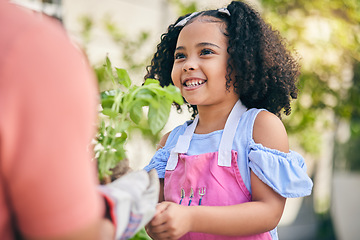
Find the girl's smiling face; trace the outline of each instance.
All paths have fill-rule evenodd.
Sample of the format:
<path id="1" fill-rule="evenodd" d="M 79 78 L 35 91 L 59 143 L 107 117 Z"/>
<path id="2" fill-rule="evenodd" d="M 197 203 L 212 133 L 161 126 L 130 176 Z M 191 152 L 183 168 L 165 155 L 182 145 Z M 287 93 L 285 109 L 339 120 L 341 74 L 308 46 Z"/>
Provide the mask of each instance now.
<path id="1" fill-rule="evenodd" d="M 228 44 L 228 40 L 224 33 L 223 23 L 218 19 L 211 17 L 202 17 L 200 16 L 183 28 L 178 37 L 176 48 L 174 55 L 174 63 L 171 75 L 173 83 L 180 89 L 183 96 L 190 104 L 199 106 L 204 105 L 212 105 L 222 103 L 228 103 L 233 105 L 239 98 L 234 92 L 232 85 L 228 91 L 226 88 L 226 79 L 229 54 L 227 52 Z"/>

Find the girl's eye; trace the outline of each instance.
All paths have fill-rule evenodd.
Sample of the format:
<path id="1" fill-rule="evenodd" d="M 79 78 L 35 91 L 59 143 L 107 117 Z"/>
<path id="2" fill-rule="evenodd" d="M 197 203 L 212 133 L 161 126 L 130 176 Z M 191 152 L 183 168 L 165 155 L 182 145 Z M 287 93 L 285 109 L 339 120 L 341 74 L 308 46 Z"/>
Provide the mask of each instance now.
<path id="1" fill-rule="evenodd" d="M 215 52 L 213 50 L 209 49 L 205 49 L 201 50 L 200 56 L 201 55 L 207 55 L 212 54 Z"/>
<path id="2" fill-rule="evenodd" d="M 182 53 L 176 53 L 175 55 L 175 59 L 180 59 L 185 58 L 185 55 Z"/>

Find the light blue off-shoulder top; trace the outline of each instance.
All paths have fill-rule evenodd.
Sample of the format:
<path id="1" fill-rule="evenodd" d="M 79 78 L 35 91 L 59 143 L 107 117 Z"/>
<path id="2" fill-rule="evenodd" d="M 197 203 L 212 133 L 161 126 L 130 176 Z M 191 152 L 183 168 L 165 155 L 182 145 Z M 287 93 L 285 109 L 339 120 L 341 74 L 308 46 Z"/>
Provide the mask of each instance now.
<path id="1" fill-rule="evenodd" d="M 257 109 L 253 108 L 246 111 L 241 117 L 235 133 L 232 149 L 238 152 L 238 157 L 237 164 L 245 185 L 251 194 L 250 169 L 266 184 L 283 197 L 288 198 L 303 197 L 311 194 L 313 184 L 306 172 L 306 165 L 303 157 L 296 152 L 291 150 L 287 153 L 265 147 L 260 144 L 255 143 L 252 137 L 254 124 L 257 114 L 265 109 Z M 158 150 L 145 168 L 148 171 L 156 168 L 159 178 L 164 178 L 165 174 L 165 170 L 171 151 L 175 146 L 180 135 L 183 135 L 187 127 L 192 121 L 187 122 L 175 128 L 170 134 L 164 147 Z M 206 134 L 194 134 L 191 140 L 187 155 L 196 155 L 205 153 L 218 151 L 223 131 L 223 129 Z M 273 240 L 278 240 L 277 227 L 269 232 Z"/>
<path id="2" fill-rule="evenodd" d="M 237 127 L 232 149 L 238 152 L 238 165 L 240 173 L 245 184 L 251 194 L 250 173 L 250 169 L 265 183 L 282 196 L 288 198 L 303 197 L 311 194 L 313 184 L 306 172 L 306 165 L 302 156 L 296 152 L 291 150 L 287 153 L 265 147 L 260 144 L 255 143 L 252 137 L 253 133 L 253 127 L 257 114 L 265 109 L 257 109 L 253 108 L 246 111 L 242 116 Z M 164 147 L 158 150 L 145 168 L 148 171 L 152 169 L 156 169 L 160 178 L 164 178 L 165 174 L 165 169 L 170 153 L 171 149 L 175 147 L 179 136 L 183 134 L 186 128 L 192 121 L 187 122 L 175 128 L 170 134 Z M 194 134 L 192 139 L 190 145 L 187 155 L 196 155 L 204 153 L 219 151 L 218 150 L 223 130 L 219 130 L 206 134 Z"/>

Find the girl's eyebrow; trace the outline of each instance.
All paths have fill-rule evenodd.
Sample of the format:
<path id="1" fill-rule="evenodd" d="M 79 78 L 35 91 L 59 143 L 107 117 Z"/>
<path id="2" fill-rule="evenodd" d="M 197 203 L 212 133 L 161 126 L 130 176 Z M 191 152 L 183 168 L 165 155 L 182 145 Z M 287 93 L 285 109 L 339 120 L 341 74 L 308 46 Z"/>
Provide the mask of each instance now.
<path id="1" fill-rule="evenodd" d="M 196 45 L 201 47 L 208 46 L 212 46 L 220 49 L 221 48 L 217 45 L 212 43 L 206 42 L 202 42 Z"/>
<path id="2" fill-rule="evenodd" d="M 206 42 L 202 42 L 200 43 L 199 43 L 195 46 L 199 47 L 210 46 L 215 47 L 220 49 L 221 48 L 217 45 L 212 43 Z M 182 46 L 178 46 L 175 50 L 176 51 L 180 50 L 184 50 L 186 48 Z"/>
<path id="3" fill-rule="evenodd" d="M 184 50 L 185 48 L 186 47 L 180 46 L 176 48 L 175 51 L 180 50 Z"/>

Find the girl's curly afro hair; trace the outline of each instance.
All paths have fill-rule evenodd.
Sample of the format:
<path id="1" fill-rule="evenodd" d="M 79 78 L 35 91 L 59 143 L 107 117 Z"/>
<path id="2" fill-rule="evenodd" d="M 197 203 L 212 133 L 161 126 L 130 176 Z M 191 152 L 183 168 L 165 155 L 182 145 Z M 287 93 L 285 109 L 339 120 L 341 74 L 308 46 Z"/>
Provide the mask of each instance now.
<path id="1" fill-rule="evenodd" d="M 200 12 L 184 25 L 189 24 L 197 18 L 204 16 L 209 16 L 221 21 L 226 25 L 224 33 L 228 38 L 228 50 L 229 55 L 226 80 L 227 89 L 232 84 L 242 103 L 248 108 L 264 108 L 281 118 L 282 109 L 286 115 L 290 115 L 291 109 L 290 105 L 291 99 L 297 99 L 297 80 L 300 73 L 300 67 L 297 61 L 287 48 L 285 41 L 280 35 L 278 31 L 273 30 L 271 26 L 263 21 L 259 13 L 243 2 L 233 1 L 227 6 L 230 16 L 221 11 L 211 10 Z M 172 84 L 171 75 L 172 68 L 174 61 L 174 53 L 176 46 L 178 36 L 183 26 L 179 26 L 175 27 L 176 23 L 189 15 L 179 17 L 175 24 L 170 25 L 167 32 L 161 36 L 161 41 L 158 45 L 150 66 L 147 67 L 147 73 L 144 79 L 151 78 L 158 79 L 163 87 Z M 193 110 L 193 117 L 197 112 L 197 107 L 189 104 L 189 108 Z M 181 106 L 177 106 L 179 110 Z"/>

